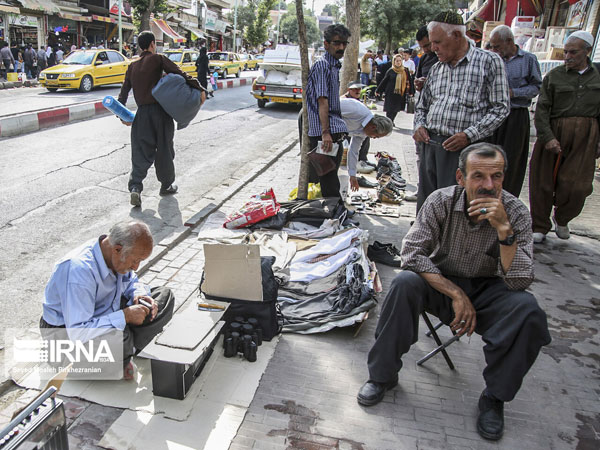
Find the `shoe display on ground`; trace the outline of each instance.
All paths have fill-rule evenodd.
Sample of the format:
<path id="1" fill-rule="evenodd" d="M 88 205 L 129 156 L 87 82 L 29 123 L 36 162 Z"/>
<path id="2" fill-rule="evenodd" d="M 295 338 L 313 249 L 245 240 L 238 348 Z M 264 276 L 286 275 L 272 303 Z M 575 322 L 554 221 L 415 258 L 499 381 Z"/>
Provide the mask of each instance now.
<path id="1" fill-rule="evenodd" d="M 533 242 L 536 243 L 542 243 L 545 241 L 546 237 L 546 235 L 542 233 L 538 232 L 534 232 L 533 235 Z"/>
<path id="2" fill-rule="evenodd" d="M 378 250 L 383 249 L 387 249 L 391 250 L 392 253 L 398 256 L 400 256 L 400 250 L 392 244 L 391 243 L 385 244 L 378 241 L 375 241 L 372 245 L 374 249 Z"/>
<path id="3" fill-rule="evenodd" d="M 388 191 L 380 190 L 378 194 L 378 198 L 381 202 L 386 203 L 394 204 L 398 205 L 402 203 L 402 198 L 393 193 L 391 193 Z"/>
<path id="4" fill-rule="evenodd" d="M 397 159 L 385 151 L 378 151 L 375 156 L 377 160 L 384 158 L 393 160 Z"/>
<path id="5" fill-rule="evenodd" d="M 377 248 L 373 245 L 369 245 L 367 249 L 367 257 L 371 260 L 375 262 L 381 263 L 393 267 L 401 267 L 401 262 L 398 250 L 390 246 L 379 247 Z"/>
<path id="6" fill-rule="evenodd" d="M 377 165 L 376 163 L 369 162 L 371 161 L 365 160 L 367 161 L 362 161 L 365 163 L 373 167 L 374 169 L 375 167 L 376 169 Z"/>
<path id="7" fill-rule="evenodd" d="M 405 195 L 404 200 L 408 202 L 417 202 L 417 195 L 415 194 L 408 194 L 410 195 Z"/>
<path id="8" fill-rule="evenodd" d="M 568 225 L 563 226 L 559 225 L 558 224 L 555 217 L 553 215 L 552 219 L 555 226 L 555 232 L 557 236 L 561 239 L 565 240 L 570 238 L 570 231 Z"/>
<path id="9" fill-rule="evenodd" d="M 383 166 L 378 169 L 376 178 L 381 182 L 387 182 L 390 177 L 398 184 L 402 186 L 406 186 L 406 181 L 399 173 L 392 171 L 387 166 Z"/>
<path id="10" fill-rule="evenodd" d="M 387 190 L 391 192 L 392 192 L 403 199 L 405 194 L 404 190 L 404 186 L 400 185 L 397 183 L 392 179 L 391 179 L 386 183 L 381 185 L 380 189 L 383 190 Z"/>
<path id="11" fill-rule="evenodd" d="M 135 207 L 140 207 L 141 205 L 141 193 L 138 188 L 133 188 L 130 193 L 130 204 L 134 206 Z"/>
<path id="12" fill-rule="evenodd" d="M 502 437 L 504 425 L 503 408 L 504 402 L 491 397 L 486 394 L 485 390 L 480 396 L 478 405 L 480 412 L 477 421 L 477 430 L 482 437 L 489 440 L 498 440 Z"/>
<path id="13" fill-rule="evenodd" d="M 357 172 L 360 173 L 370 173 L 372 172 L 376 169 L 363 161 L 358 161 L 356 168 Z"/>
<path id="14" fill-rule="evenodd" d="M 364 406 L 372 406 L 380 402 L 385 396 L 385 392 L 394 388 L 397 385 L 398 381 L 397 379 L 393 381 L 386 383 L 380 383 L 368 380 L 360 389 L 357 398 L 358 403 Z"/>
<path id="15" fill-rule="evenodd" d="M 368 180 L 364 177 L 363 176 L 359 176 L 357 180 L 360 187 L 369 188 L 375 188 L 379 186 L 379 184 Z"/>
<path id="16" fill-rule="evenodd" d="M 164 196 L 165 195 L 172 195 L 178 192 L 178 188 L 177 185 L 173 184 L 166 188 L 161 188 L 160 193 L 160 195 Z"/>

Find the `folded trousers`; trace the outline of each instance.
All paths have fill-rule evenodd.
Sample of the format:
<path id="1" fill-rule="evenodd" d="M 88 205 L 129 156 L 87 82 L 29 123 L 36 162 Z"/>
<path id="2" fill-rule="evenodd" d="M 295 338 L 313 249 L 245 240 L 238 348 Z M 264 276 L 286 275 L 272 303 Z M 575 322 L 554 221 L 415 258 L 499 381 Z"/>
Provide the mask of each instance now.
<path id="1" fill-rule="evenodd" d="M 471 300 L 476 312 L 476 333 L 481 335 L 485 344 L 483 348 L 486 364 L 483 374 L 489 392 L 502 401 L 511 401 L 518 391 L 526 374 L 534 362 L 542 346 L 549 344 L 551 340 L 548 329 L 546 315 L 532 294 L 524 291 L 511 291 L 500 278 L 468 278 L 447 277 L 461 288 Z M 375 342 L 368 354 L 368 366 L 370 381 L 387 382 L 396 379 L 402 366 L 402 357 L 418 339 L 418 326 L 420 314 L 425 311 L 436 316 L 445 324 L 449 324 L 454 318 L 451 299 L 435 290 L 418 274 L 404 270 L 394 280 L 382 306 L 375 334 Z"/>

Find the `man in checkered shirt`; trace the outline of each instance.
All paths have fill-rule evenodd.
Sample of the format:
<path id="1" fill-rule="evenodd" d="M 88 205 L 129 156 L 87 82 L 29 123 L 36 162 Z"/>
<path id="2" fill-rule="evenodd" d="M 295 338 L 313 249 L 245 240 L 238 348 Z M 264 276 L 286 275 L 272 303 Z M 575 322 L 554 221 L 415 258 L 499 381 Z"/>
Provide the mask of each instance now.
<path id="1" fill-rule="evenodd" d="M 433 191 L 456 183 L 455 176 L 459 152 L 468 145 L 490 138 L 495 131 L 509 114 L 509 88 L 504 63 L 498 55 L 475 47 L 465 34 L 466 30 L 461 16 L 453 12 L 442 12 L 428 24 L 429 37 L 433 50 L 440 60 L 431 68 L 416 107 L 414 121 L 414 140 L 423 144 L 419 172 L 419 190 L 417 200 L 417 211 Z"/>
<path id="2" fill-rule="evenodd" d="M 413 226 L 404 238 L 401 254 L 403 270 L 394 280 L 382 306 L 375 334 L 375 341 L 368 355 L 369 379 L 358 392 L 358 403 L 367 406 L 374 405 L 383 399 L 386 391 L 396 386 L 403 356 L 418 339 L 419 315 L 425 311 L 435 315 L 459 335 L 477 333 L 483 337 L 486 366 L 483 372 L 486 387 L 480 398 L 477 428 L 482 438 L 499 440 L 504 432 L 503 405 L 514 398 L 541 348 L 550 342 L 546 316 L 533 295 L 525 291 L 533 280 L 533 246 L 530 215 L 525 205 L 502 187 L 506 166 L 506 154 L 499 146 L 478 142 L 460 152 L 456 181 L 460 184 L 440 189 L 431 194 L 419 212 Z"/>

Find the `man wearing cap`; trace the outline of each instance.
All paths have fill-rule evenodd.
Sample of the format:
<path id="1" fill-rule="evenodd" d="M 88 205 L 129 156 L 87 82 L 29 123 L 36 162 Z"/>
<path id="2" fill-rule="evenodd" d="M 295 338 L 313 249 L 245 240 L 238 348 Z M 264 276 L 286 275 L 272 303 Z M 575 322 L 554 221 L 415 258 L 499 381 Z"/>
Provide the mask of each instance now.
<path id="1" fill-rule="evenodd" d="M 423 143 L 419 172 L 419 187 L 417 203 L 418 210 L 433 191 L 456 183 L 455 173 L 458 166 L 458 153 L 468 145 L 489 138 L 509 114 L 509 91 L 505 68 L 501 58 L 497 55 L 475 47 L 466 37 L 466 29 L 461 16 L 453 11 L 439 13 L 428 25 L 429 37 L 433 50 L 440 60 L 431 68 L 415 110 L 413 140 Z"/>
<path id="2" fill-rule="evenodd" d="M 537 138 L 530 164 L 529 191 L 534 243 L 542 243 L 551 227 L 550 216 L 554 205 L 553 219 L 557 236 L 561 239 L 570 238 L 569 222 L 581 213 L 586 199 L 593 191 L 594 159 L 600 157 L 600 135 L 599 131 L 600 109 L 600 73 L 591 63 L 589 56 L 593 47 L 594 39 L 590 32 L 576 31 L 568 37 L 564 46 L 564 64 L 553 69 L 544 77 L 535 114 L 535 124 L 537 131 Z"/>
<path id="3" fill-rule="evenodd" d="M 505 25 L 495 27 L 490 36 L 491 50 L 499 55 L 504 60 L 508 78 L 510 98 L 510 115 L 496 131 L 494 135 L 494 141 L 506 151 L 508 159 L 508 166 L 503 185 L 506 190 L 515 196 L 519 197 L 525 176 L 529 153 L 530 122 L 529 113 L 529 108 L 533 99 L 538 95 L 542 82 L 541 70 L 536 56 L 519 48 L 515 43 L 511 28 Z"/>

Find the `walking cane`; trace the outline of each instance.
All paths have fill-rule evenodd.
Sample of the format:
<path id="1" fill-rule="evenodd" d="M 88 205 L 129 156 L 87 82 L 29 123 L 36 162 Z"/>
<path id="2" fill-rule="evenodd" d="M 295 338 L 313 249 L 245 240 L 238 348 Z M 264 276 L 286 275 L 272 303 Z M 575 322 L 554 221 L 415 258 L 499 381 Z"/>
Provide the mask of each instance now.
<path id="1" fill-rule="evenodd" d="M 556 186 L 558 173 L 562 160 L 562 150 L 560 150 L 557 156 L 557 159 L 554 167 L 553 176 L 553 191 L 554 193 L 553 204 L 556 204 Z"/>

